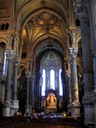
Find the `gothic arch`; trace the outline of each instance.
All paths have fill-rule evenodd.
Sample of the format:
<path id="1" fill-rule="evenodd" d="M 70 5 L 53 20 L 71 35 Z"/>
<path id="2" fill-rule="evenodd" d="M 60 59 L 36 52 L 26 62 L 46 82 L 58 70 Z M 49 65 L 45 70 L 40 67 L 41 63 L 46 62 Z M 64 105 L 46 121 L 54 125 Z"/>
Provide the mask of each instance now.
<path id="1" fill-rule="evenodd" d="M 8 42 L 6 38 L 0 37 L 0 43 L 2 43 L 2 42 L 6 44 L 6 46 L 8 46 Z"/>
<path id="2" fill-rule="evenodd" d="M 50 44 L 54 46 L 58 46 L 61 49 L 60 51 L 62 51 L 63 54 L 65 54 L 63 53 L 64 52 L 64 43 L 61 40 L 58 40 L 57 37 L 50 34 L 50 36 L 47 39 L 46 36 L 43 36 L 43 39 L 42 38 L 40 40 L 38 40 L 39 41 L 33 44 L 32 50 L 31 50 L 32 52 L 34 51 L 34 52 L 37 51 L 37 49 L 40 49 L 43 48 L 45 44 L 50 46 Z M 60 50 L 58 49 L 58 51 Z M 55 47 L 54 47 L 55 50 Z M 44 42 L 46 42 L 44 43 Z M 40 48 L 40 47 L 42 47 Z M 36 49 L 36 50 L 35 50 Z"/>
<path id="3" fill-rule="evenodd" d="M 38 7 L 41 11 L 41 8 L 44 8 L 44 6 L 40 1 L 38 2 L 39 1 L 34 2 L 36 1 L 32 1 L 27 3 L 21 7 L 20 8 L 19 12 L 18 10 L 17 18 L 18 16 L 17 20 L 18 18 L 17 25 L 20 21 L 19 22 L 21 16 L 23 18 L 23 22 L 26 17 L 29 18 L 27 17 L 30 13 L 31 15 L 31 12 L 35 12 L 35 9 L 36 11 Z M 48 2 L 45 6 L 45 7 L 51 9 L 49 10 L 53 10 L 53 9 L 57 12 L 59 12 L 56 14 L 60 14 L 61 13 L 63 18 L 61 19 L 67 19 L 64 17 L 68 17 L 66 15 L 66 11 L 65 10 L 67 9 L 63 8 L 62 7 L 60 3 L 59 5 L 59 3 L 55 1 L 55 4 L 54 1 L 50 0 L 52 1 L 48 1 Z"/>

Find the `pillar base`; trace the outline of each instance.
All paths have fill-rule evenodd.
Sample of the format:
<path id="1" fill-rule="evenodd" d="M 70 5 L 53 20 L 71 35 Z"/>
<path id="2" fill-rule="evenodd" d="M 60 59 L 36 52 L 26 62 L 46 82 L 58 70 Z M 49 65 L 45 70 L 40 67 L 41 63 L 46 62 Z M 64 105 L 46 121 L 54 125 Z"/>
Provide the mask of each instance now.
<path id="1" fill-rule="evenodd" d="M 10 112 L 11 105 L 10 101 L 5 101 L 4 108 L 3 116 L 8 117 L 12 116 L 10 114 Z"/>
<path id="2" fill-rule="evenodd" d="M 92 100 L 94 104 L 94 114 L 95 118 L 94 116 L 95 120 L 95 127 L 93 128 L 96 128 L 96 88 L 93 92 L 92 96 Z"/>
<path id="3" fill-rule="evenodd" d="M 95 119 L 94 106 L 92 99 L 91 95 L 92 97 L 92 95 L 89 94 L 88 96 L 88 94 L 84 96 L 82 100 L 82 102 L 84 106 L 84 123 L 86 126 L 90 125 L 94 125 L 95 123 Z"/>
<path id="4" fill-rule="evenodd" d="M 72 104 L 72 108 L 71 113 L 73 118 L 78 119 L 76 118 L 81 117 L 80 112 L 80 108 L 81 106 L 79 102 L 73 102 Z"/>
<path id="5" fill-rule="evenodd" d="M 95 100 L 94 106 L 95 118 L 95 127 L 93 128 L 96 128 L 96 102 Z"/>
<path id="6" fill-rule="evenodd" d="M 17 100 L 12 100 L 11 103 L 11 108 L 10 112 L 11 116 L 15 116 L 13 115 L 18 111 L 19 107 L 19 101 Z"/>

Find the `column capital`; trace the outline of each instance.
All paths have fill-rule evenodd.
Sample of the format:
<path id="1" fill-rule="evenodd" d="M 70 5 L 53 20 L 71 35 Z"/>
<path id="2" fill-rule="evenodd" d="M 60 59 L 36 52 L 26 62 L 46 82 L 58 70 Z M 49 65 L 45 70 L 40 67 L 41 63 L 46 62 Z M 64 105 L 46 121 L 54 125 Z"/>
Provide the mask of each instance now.
<path id="1" fill-rule="evenodd" d="M 6 58 L 9 60 L 13 59 L 14 57 L 15 59 L 16 52 L 13 50 L 6 50 Z"/>
<path id="2" fill-rule="evenodd" d="M 70 50 L 70 54 L 72 58 L 76 58 L 77 57 L 78 49 L 79 48 L 74 48 L 70 47 L 69 50 Z"/>
<path id="3" fill-rule="evenodd" d="M 88 11 L 87 7 L 88 9 L 87 1 L 85 0 L 76 0 L 75 5 L 75 7 L 76 15 L 79 16 L 79 20 L 80 19 L 85 17 L 86 19 L 88 16 L 88 12 L 86 11 Z"/>

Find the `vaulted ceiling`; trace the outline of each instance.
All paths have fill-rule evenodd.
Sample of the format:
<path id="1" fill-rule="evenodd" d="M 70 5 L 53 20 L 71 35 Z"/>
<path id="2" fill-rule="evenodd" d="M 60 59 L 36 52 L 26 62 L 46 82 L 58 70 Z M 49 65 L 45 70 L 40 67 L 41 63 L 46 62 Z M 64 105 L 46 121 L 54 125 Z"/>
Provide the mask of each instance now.
<path id="1" fill-rule="evenodd" d="M 18 0 L 17 3 L 16 10 L 17 8 L 17 15 L 18 23 L 20 23 L 22 27 L 22 33 L 24 44 L 23 50 L 26 51 L 27 49 L 31 49 L 27 52 L 34 52 L 37 54 L 38 54 L 44 51 L 42 50 L 53 49 L 60 51 L 58 52 L 64 53 L 65 57 L 66 56 L 67 42 L 67 30 L 69 26 L 74 26 L 73 17 L 73 5 L 71 0 L 33 0 L 26 1 Z M 28 53 L 27 54 L 28 56 Z"/>
<path id="2" fill-rule="evenodd" d="M 52 49 L 54 49 L 58 51 L 65 56 L 66 56 L 67 46 L 68 45 L 67 38 L 67 31 L 70 27 L 74 27 L 74 17 L 73 4 L 72 0 L 13 0 L 9 0 L 7 3 L 6 0 L 0 0 L 0 11 L 1 15 L 0 16 L 4 15 L 4 11 L 5 13 L 5 17 L 9 17 L 10 21 L 9 19 L 10 22 L 17 21 L 13 23 L 15 23 L 17 22 L 16 26 L 19 31 L 20 32 L 24 43 L 23 46 L 23 51 L 27 52 L 27 57 L 31 55 L 30 54 L 36 53 L 36 55 L 38 55 L 45 50 Z M 14 24 L 13 24 L 14 27 L 16 25 Z M 11 25 L 10 27 L 12 27 L 12 24 Z"/>

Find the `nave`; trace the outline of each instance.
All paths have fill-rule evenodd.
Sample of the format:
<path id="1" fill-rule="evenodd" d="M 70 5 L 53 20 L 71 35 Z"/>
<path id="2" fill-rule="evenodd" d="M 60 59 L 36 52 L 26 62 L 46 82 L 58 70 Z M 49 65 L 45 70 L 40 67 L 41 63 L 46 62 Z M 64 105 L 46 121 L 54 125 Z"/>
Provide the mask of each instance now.
<path id="1" fill-rule="evenodd" d="M 18 122 L 22 125 L 22 120 L 14 120 L 14 113 L 19 112 L 23 115 L 26 113 L 31 113 L 34 109 L 38 112 L 44 111 L 45 113 L 49 112 L 60 113 L 64 112 L 69 113 L 70 111 L 72 118 L 81 118 L 82 114 L 84 116 L 83 121 L 86 126 L 92 125 L 96 128 L 96 0 L 7 0 L 0 0 L 0 115 L 4 116 L 4 120 L 0 120 L 0 124 L 4 123 L 4 127 L 11 128 L 17 127 Z M 28 127 L 36 127 L 32 124 L 28 124 Z M 11 125 L 16 122 L 15 126 Z M 9 119 L 8 126 L 6 124 Z M 26 121 L 23 122 L 25 124 Z"/>

